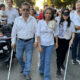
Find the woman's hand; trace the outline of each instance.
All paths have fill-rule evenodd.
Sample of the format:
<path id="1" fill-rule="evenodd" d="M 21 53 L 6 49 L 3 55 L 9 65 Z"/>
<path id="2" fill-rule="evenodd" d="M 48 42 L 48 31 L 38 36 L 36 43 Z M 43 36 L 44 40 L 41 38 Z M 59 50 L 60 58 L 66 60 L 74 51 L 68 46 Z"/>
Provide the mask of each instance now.
<path id="1" fill-rule="evenodd" d="M 40 53 L 43 51 L 41 46 L 39 44 L 38 49 Z"/>
<path id="2" fill-rule="evenodd" d="M 73 43 L 73 42 L 72 38 L 69 43 L 70 48 L 71 47 Z"/>
<path id="3" fill-rule="evenodd" d="M 57 42 L 55 46 L 57 50 L 58 47 L 58 43 Z"/>
<path id="4" fill-rule="evenodd" d="M 34 47 L 37 48 L 38 44 L 37 42 L 34 42 Z"/>

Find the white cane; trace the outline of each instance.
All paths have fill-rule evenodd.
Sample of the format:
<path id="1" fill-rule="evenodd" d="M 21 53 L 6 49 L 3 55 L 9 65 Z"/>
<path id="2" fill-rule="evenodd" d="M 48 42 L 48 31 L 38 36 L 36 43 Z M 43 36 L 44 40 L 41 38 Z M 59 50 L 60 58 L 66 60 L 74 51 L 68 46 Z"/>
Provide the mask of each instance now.
<path id="1" fill-rule="evenodd" d="M 13 50 L 12 48 L 11 53 L 10 61 L 9 68 L 8 76 L 7 80 L 11 79 L 10 78 L 10 74 L 12 61 L 13 54 Z"/>
<path id="2" fill-rule="evenodd" d="M 70 51 L 70 47 L 69 45 L 68 51 L 66 64 L 64 76 L 64 80 L 66 80 L 67 69 L 68 65 L 69 57 Z"/>

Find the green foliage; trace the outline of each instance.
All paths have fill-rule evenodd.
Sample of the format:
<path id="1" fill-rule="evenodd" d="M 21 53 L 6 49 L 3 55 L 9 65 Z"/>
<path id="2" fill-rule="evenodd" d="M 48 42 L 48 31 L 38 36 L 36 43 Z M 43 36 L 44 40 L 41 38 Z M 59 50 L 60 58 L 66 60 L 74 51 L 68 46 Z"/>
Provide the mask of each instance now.
<path id="1" fill-rule="evenodd" d="M 35 3 L 31 0 L 13 0 L 17 7 L 21 7 L 21 4 L 26 1 L 33 5 Z"/>
<path id="2" fill-rule="evenodd" d="M 51 0 L 52 3 L 58 7 L 63 7 L 61 6 L 66 7 L 68 5 L 74 5 L 77 0 Z"/>

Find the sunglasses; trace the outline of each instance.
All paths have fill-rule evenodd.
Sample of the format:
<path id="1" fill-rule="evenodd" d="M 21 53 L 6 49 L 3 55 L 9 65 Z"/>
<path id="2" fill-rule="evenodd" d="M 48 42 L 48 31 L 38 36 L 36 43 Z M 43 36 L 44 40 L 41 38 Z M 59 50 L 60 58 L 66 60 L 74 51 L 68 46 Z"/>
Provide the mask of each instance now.
<path id="1" fill-rule="evenodd" d="M 22 11 L 29 11 L 29 9 L 24 9 L 26 8 L 22 9 Z"/>

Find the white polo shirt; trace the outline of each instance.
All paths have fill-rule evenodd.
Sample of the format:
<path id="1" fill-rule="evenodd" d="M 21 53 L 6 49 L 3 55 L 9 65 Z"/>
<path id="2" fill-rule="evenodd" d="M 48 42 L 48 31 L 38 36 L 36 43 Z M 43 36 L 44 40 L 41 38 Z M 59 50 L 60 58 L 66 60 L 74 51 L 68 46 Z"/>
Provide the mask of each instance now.
<path id="1" fill-rule="evenodd" d="M 7 24 L 12 24 L 14 22 L 15 18 L 19 16 L 19 14 L 17 10 L 12 7 L 12 9 L 11 10 L 7 9 L 6 8 L 5 12 L 8 17 L 7 20 Z"/>
<path id="2" fill-rule="evenodd" d="M 19 38 L 26 40 L 27 39 L 33 38 L 35 33 L 36 33 L 36 30 L 37 22 L 35 18 L 31 16 L 29 16 L 27 21 L 24 21 L 24 19 L 21 15 L 20 17 L 17 17 L 14 22 L 14 25 L 12 31 L 12 43 L 14 44 L 16 41 L 16 34 L 18 39 Z"/>
<path id="3" fill-rule="evenodd" d="M 67 40 L 71 39 L 72 33 L 73 32 L 75 32 L 74 23 L 71 22 L 71 23 L 70 27 L 67 27 L 68 22 L 66 21 L 64 21 L 62 25 L 59 25 L 59 33 L 58 37 L 61 39 L 66 39 Z"/>
<path id="4" fill-rule="evenodd" d="M 54 34 L 55 36 L 58 35 L 58 27 L 56 22 L 54 20 L 53 24 L 54 23 L 52 26 L 53 27 L 52 29 L 50 25 L 52 24 L 52 22 L 53 21 L 49 21 L 48 25 L 45 20 L 41 20 L 38 22 L 37 31 L 37 36 L 40 36 L 40 44 L 44 46 L 47 46 L 54 45 Z"/>
<path id="5" fill-rule="evenodd" d="M 77 12 L 78 11 L 75 11 L 73 17 L 72 22 L 73 20 L 74 25 L 76 25 L 80 27 L 80 17 Z M 80 30 L 75 30 L 75 33 L 80 33 Z"/>

